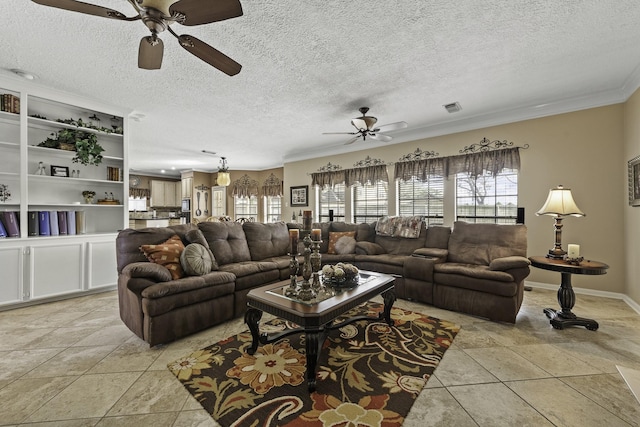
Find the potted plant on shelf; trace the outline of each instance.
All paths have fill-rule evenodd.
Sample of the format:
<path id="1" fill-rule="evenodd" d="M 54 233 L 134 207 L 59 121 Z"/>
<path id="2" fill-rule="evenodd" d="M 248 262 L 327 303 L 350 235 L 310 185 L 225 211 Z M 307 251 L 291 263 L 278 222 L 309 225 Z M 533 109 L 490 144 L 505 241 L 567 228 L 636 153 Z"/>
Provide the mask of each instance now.
<path id="1" fill-rule="evenodd" d="M 85 200 L 85 203 L 90 204 L 92 204 L 96 193 L 94 192 L 96 191 L 88 190 L 84 190 L 82 193 L 83 196 Z"/>
<path id="2" fill-rule="evenodd" d="M 37 146 L 60 149 L 77 152 L 71 160 L 75 163 L 80 163 L 84 165 L 99 165 L 102 161 L 104 148 L 100 145 L 96 134 L 76 129 L 63 129 L 53 134 Z"/>

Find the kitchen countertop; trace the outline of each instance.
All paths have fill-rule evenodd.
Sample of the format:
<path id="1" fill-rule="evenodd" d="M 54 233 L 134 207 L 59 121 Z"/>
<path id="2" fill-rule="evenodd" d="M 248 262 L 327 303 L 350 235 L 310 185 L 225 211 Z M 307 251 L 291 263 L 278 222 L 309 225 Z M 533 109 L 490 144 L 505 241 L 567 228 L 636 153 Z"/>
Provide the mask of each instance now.
<path id="1" fill-rule="evenodd" d="M 147 218 L 138 218 L 132 217 L 128 218 L 131 220 L 142 221 L 163 220 L 168 220 L 177 219 L 181 219 L 178 217 L 158 216 L 154 218 L 151 217 Z"/>

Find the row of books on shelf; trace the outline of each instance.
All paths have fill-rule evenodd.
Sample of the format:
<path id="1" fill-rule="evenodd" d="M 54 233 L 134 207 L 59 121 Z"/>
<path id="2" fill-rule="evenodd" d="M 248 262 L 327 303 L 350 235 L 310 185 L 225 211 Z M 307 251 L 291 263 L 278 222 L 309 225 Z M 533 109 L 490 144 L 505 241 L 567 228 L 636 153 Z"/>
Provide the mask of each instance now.
<path id="1" fill-rule="evenodd" d="M 12 113 L 19 114 L 20 110 L 20 97 L 10 94 L 0 94 L 0 111 Z"/>
<path id="2" fill-rule="evenodd" d="M 50 236 L 86 234 L 86 217 L 84 211 L 28 211 L 28 236 Z M 11 237 L 20 237 L 19 212 L 11 211 L 0 212 L 0 238 Z"/>
<path id="3" fill-rule="evenodd" d="M 123 176 L 122 175 L 122 168 L 107 166 L 107 180 L 114 181 L 122 181 Z"/>

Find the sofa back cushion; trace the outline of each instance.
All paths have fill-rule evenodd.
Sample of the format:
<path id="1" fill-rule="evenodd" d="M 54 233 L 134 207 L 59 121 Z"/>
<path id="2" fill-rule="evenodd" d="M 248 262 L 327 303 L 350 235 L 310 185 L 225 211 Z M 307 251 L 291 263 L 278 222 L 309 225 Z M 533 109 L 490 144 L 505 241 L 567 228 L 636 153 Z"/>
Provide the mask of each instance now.
<path id="1" fill-rule="evenodd" d="M 527 245 L 527 230 L 525 225 L 478 224 L 456 221 L 449 239 L 448 256 L 448 261 L 467 264 L 488 265 L 493 259 L 515 255 L 526 257 Z"/>
<path id="2" fill-rule="evenodd" d="M 374 234 L 375 242 L 384 248 L 386 253 L 396 255 L 410 255 L 417 249 L 425 247 L 425 243 L 427 238 L 427 229 L 424 220 L 421 224 L 420 233 L 418 238 L 407 238 L 375 234 L 375 225 L 371 226 Z"/>
<path id="3" fill-rule="evenodd" d="M 250 261 L 251 256 L 245 233 L 243 229 L 243 224 L 235 222 L 202 222 L 197 225 L 202 232 L 218 264 L 223 265 L 237 262 Z"/>
<path id="4" fill-rule="evenodd" d="M 268 258 L 286 255 L 289 249 L 289 237 L 287 225 L 283 222 L 269 223 L 245 222 L 243 225 L 252 261 L 259 261 Z"/>

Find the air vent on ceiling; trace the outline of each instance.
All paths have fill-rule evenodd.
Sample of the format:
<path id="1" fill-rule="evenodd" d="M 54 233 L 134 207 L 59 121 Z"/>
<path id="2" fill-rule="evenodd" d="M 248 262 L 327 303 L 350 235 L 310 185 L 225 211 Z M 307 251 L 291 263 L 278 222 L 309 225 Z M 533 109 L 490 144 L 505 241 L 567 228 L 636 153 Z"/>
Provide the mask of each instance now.
<path id="1" fill-rule="evenodd" d="M 453 102 L 455 103 L 445 104 L 444 107 L 448 113 L 455 113 L 460 111 L 461 109 L 461 107 L 459 103 L 457 102 Z"/>

